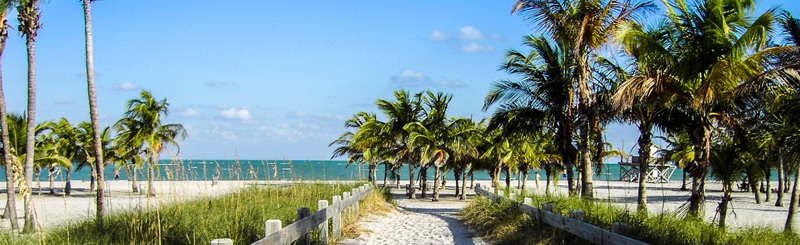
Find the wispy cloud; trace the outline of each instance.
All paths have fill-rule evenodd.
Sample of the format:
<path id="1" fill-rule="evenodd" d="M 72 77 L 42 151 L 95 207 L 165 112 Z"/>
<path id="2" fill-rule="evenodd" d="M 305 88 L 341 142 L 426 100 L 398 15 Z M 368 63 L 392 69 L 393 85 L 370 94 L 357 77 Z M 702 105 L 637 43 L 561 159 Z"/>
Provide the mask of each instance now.
<path id="1" fill-rule="evenodd" d="M 404 86 L 412 87 L 417 86 L 426 86 L 447 87 L 458 88 L 467 86 L 465 83 L 458 80 L 443 78 L 437 81 L 431 79 L 427 76 L 419 72 L 406 68 L 399 73 L 391 77 L 391 82 Z"/>
<path id="2" fill-rule="evenodd" d="M 481 40 L 485 38 L 484 34 L 479 30 L 476 28 L 472 26 L 464 26 L 459 29 L 459 38 L 463 40 Z"/>
<path id="3" fill-rule="evenodd" d="M 220 115 L 224 118 L 228 119 L 245 120 L 250 120 L 251 116 L 249 112 L 246 108 L 230 108 L 226 110 L 220 111 Z"/>
<path id="4" fill-rule="evenodd" d="M 449 35 L 439 30 L 434 29 L 430 35 L 429 36 L 430 39 L 434 41 L 443 41 L 448 39 L 449 37 Z"/>
<path id="5" fill-rule="evenodd" d="M 199 115 L 199 112 L 193 109 L 189 108 L 181 110 L 180 109 L 177 113 L 178 116 L 185 117 L 189 117 Z"/>
<path id="6" fill-rule="evenodd" d="M 65 105 L 66 104 L 72 104 L 76 103 L 72 100 L 68 99 L 59 99 L 61 100 L 57 100 L 56 99 L 55 104 Z"/>
<path id="7" fill-rule="evenodd" d="M 489 52 L 494 50 L 494 48 L 490 45 L 485 45 L 474 42 L 465 45 L 461 45 L 460 49 L 462 52 L 469 53 Z"/>
<path id="8" fill-rule="evenodd" d="M 215 88 L 218 87 L 234 85 L 234 83 L 223 81 L 210 81 L 203 84 L 209 87 Z"/>
<path id="9" fill-rule="evenodd" d="M 136 88 L 136 86 L 131 83 L 127 82 L 122 82 L 114 85 L 114 89 L 119 90 L 135 90 Z"/>

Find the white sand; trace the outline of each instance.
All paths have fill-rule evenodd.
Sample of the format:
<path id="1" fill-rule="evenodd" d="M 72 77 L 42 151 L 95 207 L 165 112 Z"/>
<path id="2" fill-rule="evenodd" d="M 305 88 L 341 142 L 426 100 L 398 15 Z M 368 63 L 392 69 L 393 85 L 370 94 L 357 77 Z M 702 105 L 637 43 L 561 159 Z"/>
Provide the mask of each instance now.
<path id="1" fill-rule="evenodd" d="M 454 186 L 442 191 L 439 202 L 432 202 L 430 191 L 428 198 L 413 200 L 405 198 L 404 190 L 392 189 L 398 207 L 385 215 L 372 215 L 359 222 L 360 227 L 367 230 L 356 239 L 347 239 L 341 244 L 489 244 L 478 238 L 473 238 L 473 235 L 463 223 L 457 219 L 456 214 L 469 203 L 469 200 L 459 200 L 454 197 Z M 468 190 L 469 194 L 473 192 Z"/>

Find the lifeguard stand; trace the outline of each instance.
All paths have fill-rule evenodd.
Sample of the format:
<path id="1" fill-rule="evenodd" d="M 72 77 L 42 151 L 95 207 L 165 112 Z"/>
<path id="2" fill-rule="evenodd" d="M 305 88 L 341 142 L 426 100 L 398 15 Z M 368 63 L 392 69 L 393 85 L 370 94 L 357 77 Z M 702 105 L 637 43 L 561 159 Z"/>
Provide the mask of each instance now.
<path id="1" fill-rule="evenodd" d="M 648 166 L 646 178 L 646 182 L 652 182 L 669 183 L 670 179 L 676 168 L 674 165 L 666 164 L 655 164 L 655 157 L 651 157 Z M 641 158 L 638 156 L 631 156 L 630 161 L 625 157 L 619 162 L 620 170 L 620 180 L 635 182 L 639 180 Z"/>

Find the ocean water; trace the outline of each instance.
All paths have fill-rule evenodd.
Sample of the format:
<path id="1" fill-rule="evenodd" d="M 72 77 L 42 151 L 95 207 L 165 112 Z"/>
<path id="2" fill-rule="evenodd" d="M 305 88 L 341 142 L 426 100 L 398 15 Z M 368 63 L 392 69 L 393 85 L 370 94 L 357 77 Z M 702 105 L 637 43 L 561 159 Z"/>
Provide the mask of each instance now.
<path id="1" fill-rule="evenodd" d="M 156 175 L 158 180 L 211 180 L 214 176 L 222 180 L 358 180 L 367 179 L 368 169 L 366 165 L 347 165 L 346 161 L 296 160 L 206 160 L 161 160 L 157 166 Z M 620 170 L 619 165 L 615 163 L 604 164 L 603 172 L 598 176 L 596 172 L 592 179 L 599 180 L 619 180 Z M 74 172 L 71 177 L 74 181 L 89 180 L 90 168 L 85 168 Z M 474 176 L 476 180 L 487 180 L 491 179 L 486 171 L 477 171 Z M 106 179 L 113 180 L 115 167 L 110 165 L 105 168 Z M 535 173 L 539 172 L 541 178 L 545 179 L 545 171 L 538 169 L 532 169 L 528 180 L 534 180 Z M 141 168 L 136 171 L 138 180 L 146 180 L 146 168 Z M 65 177 L 64 169 L 58 168 L 55 175 L 57 181 L 63 181 Z M 120 179 L 127 180 L 133 173 L 120 168 Z M 682 170 L 676 169 L 670 180 L 680 181 L 682 177 Z M 408 167 L 402 167 L 399 172 L 401 179 L 408 179 Z M 380 165 L 377 170 L 378 180 L 382 180 L 384 176 L 384 166 Z M 43 169 L 38 176 L 43 181 L 47 180 L 47 171 Z M 453 172 L 447 172 L 447 180 L 454 180 Z M 431 167 L 428 172 L 429 179 L 433 179 L 434 171 Z M 5 181 L 5 171 L 0 171 L 0 181 Z M 505 175 L 501 173 L 501 177 L 504 181 Z"/>

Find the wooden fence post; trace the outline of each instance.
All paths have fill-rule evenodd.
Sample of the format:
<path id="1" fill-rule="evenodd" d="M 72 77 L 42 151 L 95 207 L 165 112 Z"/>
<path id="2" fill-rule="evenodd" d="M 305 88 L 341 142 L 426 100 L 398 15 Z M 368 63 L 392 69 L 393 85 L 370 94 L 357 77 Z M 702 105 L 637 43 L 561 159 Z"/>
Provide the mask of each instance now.
<path id="1" fill-rule="evenodd" d="M 331 211 L 335 212 L 332 219 L 332 235 L 336 240 L 341 234 L 342 217 L 341 213 L 343 210 L 342 211 L 341 203 L 342 201 L 341 196 L 336 195 L 332 197 L 332 202 L 334 207 L 336 207 Z"/>
<path id="2" fill-rule="evenodd" d="M 523 201 L 523 203 L 528 205 L 532 205 L 532 199 L 528 197 L 525 197 Z"/>
<path id="3" fill-rule="evenodd" d="M 498 190 L 497 193 L 498 196 L 501 197 L 505 196 L 505 195 L 504 191 L 500 190 Z"/>
<path id="4" fill-rule="evenodd" d="M 281 221 L 276 219 L 277 220 L 267 220 L 265 223 L 265 237 L 277 232 L 282 228 Z"/>
<path id="5" fill-rule="evenodd" d="M 297 209 L 297 220 L 301 220 L 302 219 L 310 216 L 310 209 L 306 207 L 302 207 Z M 307 233 L 300 236 L 297 241 L 296 244 L 301 245 L 309 245 L 310 243 L 309 234 Z"/>
<path id="6" fill-rule="evenodd" d="M 349 216 L 352 210 L 351 206 L 346 208 L 343 208 L 342 212 L 346 212 L 345 214 L 347 218 Z M 346 200 L 351 197 L 351 193 L 349 192 L 343 192 L 342 201 Z"/>
<path id="7" fill-rule="evenodd" d="M 328 226 L 329 222 L 326 218 L 325 221 L 318 226 L 318 227 L 320 234 L 320 242 L 323 244 L 327 244 L 328 238 Z M 319 200 L 318 203 L 318 210 L 322 210 L 328 207 L 328 201 L 326 200 Z"/>
<path id="8" fill-rule="evenodd" d="M 213 240 L 208 244 L 213 245 L 232 245 L 234 244 L 232 240 L 227 238 L 223 238 L 225 239 L 215 239 Z"/>
<path id="9" fill-rule="evenodd" d="M 581 210 L 572 210 L 570 213 L 570 217 L 578 220 L 583 221 L 585 216 L 585 212 Z"/>
<path id="10" fill-rule="evenodd" d="M 516 197 L 516 193 L 509 193 L 509 199 L 511 199 L 513 201 L 517 201 Z"/>
<path id="11" fill-rule="evenodd" d="M 553 211 L 553 207 L 551 203 L 546 203 L 542 205 L 542 210 L 544 210 L 552 212 Z"/>
<path id="12" fill-rule="evenodd" d="M 360 201 L 356 200 L 353 205 L 353 213 L 356 215 L 358 215 L 359 207 L 359 202 Z M 354 196 L 358 196 L 361 192 L 361 190 L 360 188 L 356 188 L 354 189 L 353 190 Z"/>

